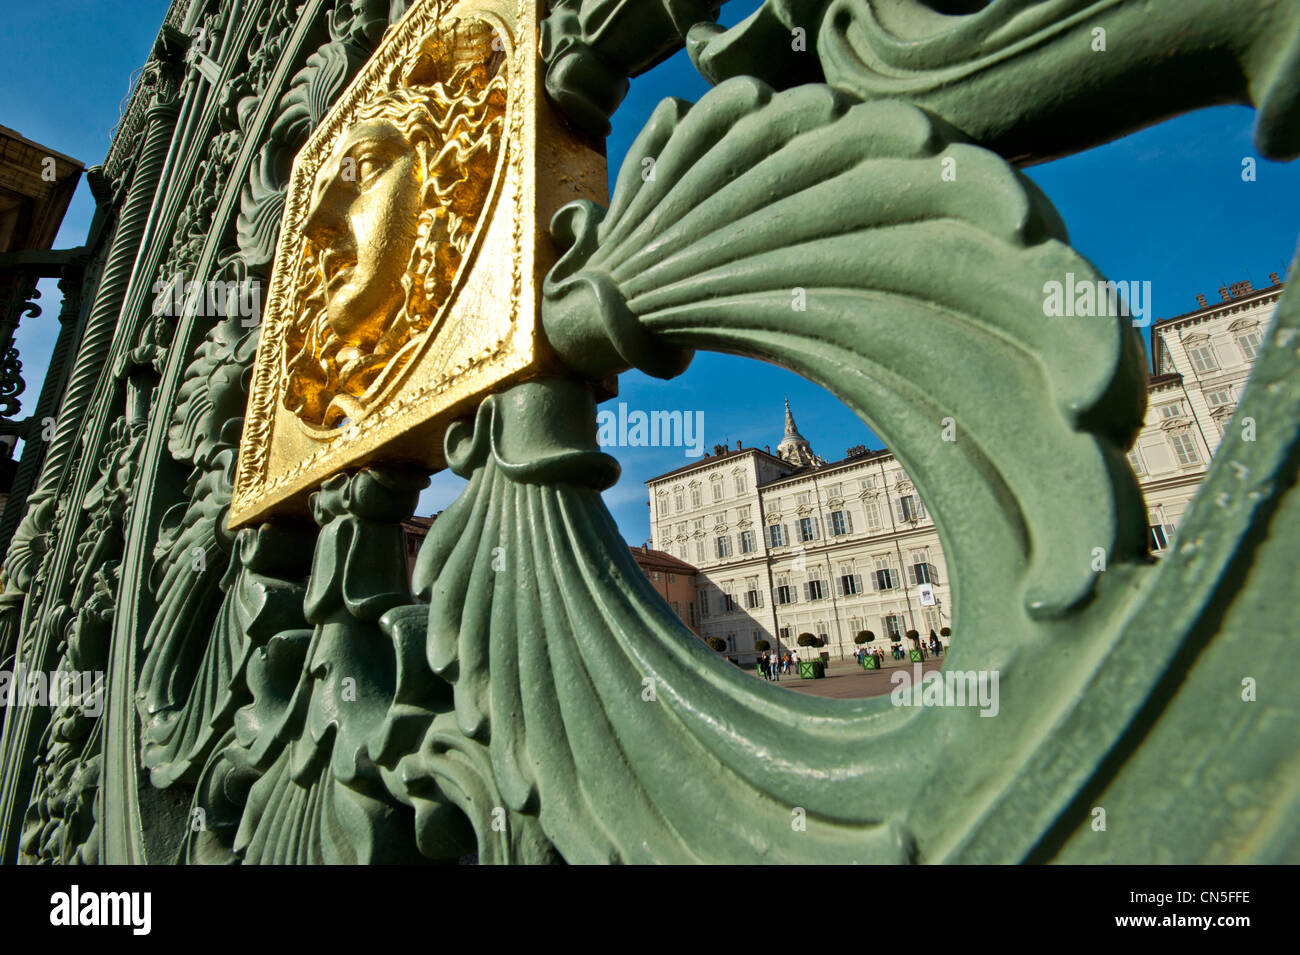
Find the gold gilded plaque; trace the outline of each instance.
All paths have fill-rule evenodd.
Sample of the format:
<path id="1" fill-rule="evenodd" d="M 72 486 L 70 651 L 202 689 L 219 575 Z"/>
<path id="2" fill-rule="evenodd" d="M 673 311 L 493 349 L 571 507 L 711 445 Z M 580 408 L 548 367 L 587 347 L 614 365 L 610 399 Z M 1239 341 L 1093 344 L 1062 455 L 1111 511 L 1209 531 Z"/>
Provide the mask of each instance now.
<path id="1" fill-rule="evenodd" d="M 232 529 L 284 512 L 304 512 L 307 496 L 332 474 L 377 462 L 440 469 L 445 428 L 490 393 L 552 367 L 540 325 L 540 283 L 556 257 L 546 230 L 555 210 L 577 198 L 607 201 L 605 161 L 559 118 L 544 96 L 536 0 L 417 0 L 329 112 L 294 161 L 259 340 L 229 519 Z"/>

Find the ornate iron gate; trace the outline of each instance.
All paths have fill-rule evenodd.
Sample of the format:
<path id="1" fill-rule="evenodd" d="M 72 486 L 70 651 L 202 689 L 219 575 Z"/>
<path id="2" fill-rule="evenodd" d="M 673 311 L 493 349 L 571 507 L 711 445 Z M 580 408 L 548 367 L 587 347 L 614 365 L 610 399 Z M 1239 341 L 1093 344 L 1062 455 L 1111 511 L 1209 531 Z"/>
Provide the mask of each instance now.
<path id="1" fill-rule="evenodd" d="M 175 0 L 95 186 L 111 222 L 85 264 L 75 349 L 53 439 L 5 562 L 0 662 L 32 672 L 106 673 L 106 699 L 0 710 L 0 858 L 7 862 L 382 862 L 386 861 L 595 862 L 1295 861 L 1300 851 L 1295 627 L 1282 600 L 1300 556 L 1300 311 L 1286 292 L 1237 415 L 1255 428 L 1230 430 L 1169 557 L 1150 562 L 1140 494 L 1123 452 L 1143 420 L 1145 372 L 1139 339 L 1124 321 L 1044 319 L 1041 287 L 1066 273 L 1101 279 L 1069 245 L 1056 210 L 1015 167 L 1079 150 L 1203 104 L 1247 101 L 1258 109 L 1257 147 L 1278 160 L 1300 153 L 1300 4 L 1292 0 L 768 0 L 742 25 L 722 31 L 707 0 Z M 838 703 L 782 692 L 718 662 L 647 585 L 599 498 L 618 470 L 595 442 L 595 406 L 625 369 L 673 377 L 703 348 L 777 362 L 829 388 L 889 443 L 927 498 L 952 563 L 963 636 L 947 665 L 1001 672 L 1000 720 L 964 708 L 898 709 L 885 699 Z M 309 251 L 329 284 L 330 227 L 312 216 L 349 157 L 338 137 L 370 115 L 370 95 L 423 165 L 419 248 L 421 285 L 402 292 L 409 335 L 298 320 Z M 635 142 L 604 208 L 594 158 L 629 80 L 683 45 L 714 88 L 696 104 L 665 100 Z M 446 465 L 470 483 L 433 527 L 408 581 L 400 530 L 432 468 Z M 189 281 L 268 290 L 266 322 L 253 322 L 235 293 L 214 308 L 176 292 Z M 402 91 L 423 84 L 461 110 L 422 119 Z M 489 321 L 506 322 L 482 351 L 434 365 Z M 301 450 L 332 427 L 355 439 L 318 459 Z M 450 174 L 428 144 L 469 131 Z M 458 319 L 455 300 L 497 282 L 485 306 Z M 943 418 L 956 419 L 959 441 L 938 440 Z M 1242 702 L 1242 679 L 1258 681 L 1257 701 Z M 1106 832 L 1088 825 L 1098 805 L 1110 816 Z"/>

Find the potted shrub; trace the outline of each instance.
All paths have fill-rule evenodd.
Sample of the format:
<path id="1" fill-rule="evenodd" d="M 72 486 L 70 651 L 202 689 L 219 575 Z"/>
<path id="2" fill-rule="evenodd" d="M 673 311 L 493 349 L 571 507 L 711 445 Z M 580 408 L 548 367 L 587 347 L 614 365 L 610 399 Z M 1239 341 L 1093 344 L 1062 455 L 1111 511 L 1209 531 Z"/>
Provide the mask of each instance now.
<path id="1" fill-rule="evenodd" d="M 860 663 L 864 670 L 877 669 L 877 663 L 873 653 L 864 653 L 860 656 Z M 868 630 L 864 630 L 859 632 L 855 638 L 855 643 L 861 645 L 873 642 L 875 638 L 874 632 Z"/>
<path id="2" fill-rule="evenodd" d="M 760 652 L 768 651 L 771 647 L 769 642 L 763 639 L 755 640 L 754 647 L 755 651 Z"/>
<path id="3" fill-rule="evenodd" d="M 914 629 L 909 629 L 906 634 L 907 638 L 913 642 L 913 646 L 909 649 L 909 657 L 912 662 L 921 662 L 925 657 L 920 645 L 920 636 L 918 631 Z"/>
<path id="4" fill-rule="evenodd" d="M 706 640 L 707 645 L 716 652 L 722 652 L 726 650 L 727 646 L 726 642 L 722 639 L 717 637 L 711 637 Z"/>
<path id="5" fill-rule="evenodd" d="M 823 678 L 825 674 L 825 663 L 821 660 L 801 659 L 799 666 L 799 677 L 805 679 Z M 815 648 L 821 645 L 820 639 L 814 634 L 806 632 L 799 635 L 796 642 L 800 646 L 807 648 Z"/>

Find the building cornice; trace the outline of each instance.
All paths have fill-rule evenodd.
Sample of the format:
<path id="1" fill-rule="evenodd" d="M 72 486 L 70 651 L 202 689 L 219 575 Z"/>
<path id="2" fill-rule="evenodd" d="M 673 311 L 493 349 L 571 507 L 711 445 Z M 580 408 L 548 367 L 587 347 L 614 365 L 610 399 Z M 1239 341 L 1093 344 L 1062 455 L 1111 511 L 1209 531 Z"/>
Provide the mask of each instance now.
<path id="1" fill-rule="evenodd" d="M 760 489 L 767 490 L 782 484 L 793 483 L 803 480 L 820 478 L 837 471 L 847 470 L 857 465 L 868 463 L 872 464 L 894 459 L 894 455 L 887 449 L 880 450 L 830 463 L 821 467 L 801 469 L 759 485 Z"/>
<path id="2" fill-rule="evenodd" d="M 753 455 L 762 457 L 782 467 L 789 467 L 789 464 L 776 456 L 757 448 L 743 448 L 736 450 L 732 450 L 720 455 L 707 455 L 692 463 L 647 479 L 643 483 L 649 486 L 670 478 L 677 478 L 688 473 L 704 468 L 739 459 L 747 455 Z"/>
<path id="3" fill-rule="evenodd" d="M 1208 304 L 1195 310 L 1165 319 L 1158 319 L 1151 327 L 1151 350 L 1152 370 L 1159 371 L 1163 339 L 1159 332 L 1176 327 L 1190 327 L 1208 321 L 1276 302 L 1279 298 L 1287 283 L 1283 282 L 1245 294 L 1227 301 Z"/>

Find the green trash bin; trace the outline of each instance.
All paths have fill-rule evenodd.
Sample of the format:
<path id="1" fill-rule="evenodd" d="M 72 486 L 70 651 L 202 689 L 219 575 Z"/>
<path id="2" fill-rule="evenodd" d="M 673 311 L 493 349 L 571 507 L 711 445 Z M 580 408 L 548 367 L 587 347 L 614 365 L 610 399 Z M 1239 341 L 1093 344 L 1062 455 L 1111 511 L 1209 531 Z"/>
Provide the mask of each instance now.
<path id="1" fill-rule="evenodd" d="M 861 657 L 861 665 L 864 670 L 873 670 L 878 669 L 877 661 L 873 655 L 866 654 Z"/>
<path id="2" fill-rule="evenodd" d="M 798 665 L 799 669 L 799 675 L 800 679 L 812 679 L 816 678 L 815 665 L 813 661 L 801 660 Z"/>
<path id="3" fill-rule="evenodd" d="M 913 648 L 909 651 L 909 655 L 912 662 L 918 663 L 923 661 L 923 656 L 922 651 L 918 648 Z"/>

